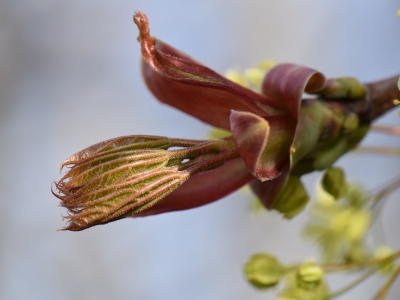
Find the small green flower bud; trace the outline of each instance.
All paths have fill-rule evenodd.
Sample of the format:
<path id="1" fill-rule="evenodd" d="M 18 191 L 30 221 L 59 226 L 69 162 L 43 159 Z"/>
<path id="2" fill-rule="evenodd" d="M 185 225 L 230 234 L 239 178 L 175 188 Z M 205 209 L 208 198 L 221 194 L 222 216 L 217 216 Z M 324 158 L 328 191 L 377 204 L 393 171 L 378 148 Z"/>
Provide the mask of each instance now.
<path id="1" fill-rule="evenodd" d="M 287 181 L 284 187 L 280 191 L 275 199 L 273 204 L 273 208 L 277 210 L 283 214 L 285 218 L 289 219 L 295 216 L 302 211 L 308 202 L 309 201 L 309 197 L 303 185 L 300 180 L 298 176 L 290 176 Z"/>
<path id="2" fill-rule="evenodd" d="M 324 190 L 330 194 L 336 199 L 337 199 L 341 198 L 345 196 L 347 192 L 347 185 L 344 172 L 341 168 L 335 167 L 330 167 L 325 173 L 322 179 L 322 186 Z"/>
<path id="3" fill-rule="evenodd" d="M 341 77 L 334 79 L 328 80 L 327 84 L 323 91 L 319 93 L 327 98 L 336 99 L 344 98 L 351 99 L 359 99 L 364 97 L 366 92 L 364 87 L 357 79 L 350 77 Z"/>
<path id="4" fill-rule="evenodd" d="M 366 210 L 362 209 L 346 209 L 336 214 L 331 218 L 330 223 L 330 227 L 332 231 L 351 242 L 355 242 L 359 241 L 363 239 L 367 231 L 371 221 L 370 213 Z"/>
<path id="5" fill-rule="evenodd" d="M 249 81 L 250 86 L 254 88 L 260 88 L 262 83 L 262 81 L 266 73 L 267 72 L 263 70 L 258 68 L 249 68 L 244 70 L 244 75 L 247 81 L 248 83 Z"/>
<path id="6" fill-rule="evenodd" d="M 276 258 L 268 254 L 260 253 L 253 255 L 245 265 L 244 267 L 244 271 L 247 279 L 251 284 L 257 288 L 262 289 L 270 288 L 274 286 L 279 283 L 282 274 L 283 268 Z"/>
<path id="7" fill-rule="evenodd" d="M 352 113 L 347 116 L 346 116 L 345 120 L 343 124 L 343 127 L 345 131 L 349 131 L 353 130 L 357 128 L 359 124 L 359 120 L 358 116 L 354 113 Z"/>
<path id="8" fill-rule="evenodd" d="M 312 262 L 308 262 L 301 266 L 298 271 L 297 276 L 297 282 L 299 287 L 303 289 L 309 290 L 314 288 L 319 285 L 323 277 L 324 273 L 321 267 L 318 265 Z"/>
<path id="9" fill-rule="evenodd" d="M 378 247 L 375 252 L 374 255 L 376 259 L 382 259 L 387 257 L 392 254 L 393 254 L 393 249 L 387 245 L 382 245 Z M 393 269 L 394 265 L 394 261 L 392 260 L 389 261 L 384 263 L 379 266 L 379 271 L 383 274 L 390 274 L 390 273 Z"/>
<path id="10" fill-rule="evenodd" d="M 230 69 L 225 72 L 225 77 L 230 80 L 238 84 L 243 86 L 247 86 L 247 83 L 245 78 L 241 72 L 239 71 L 241 70 L 234 69 Z"/>
<path id="11" fill-rule="evenodd" d="M 256 65 L 256 67 L 266 71 L 268 71 L 274 67 L 276 66 L 276 62 L 270 59 L 269 59 L 262 61 Z"/>
<path id="12" fill-rule="evenodd" d="M 371 222 L 371 216 L 368 210 L 360 209 L 359 210 L 353 211 L 353 212 L 350 216 L 349 221 L 347 226 L 346 235 L 350 242 L 351 241 L 357 241 L 363 239 L 366 234 L 368 229 Z"/>

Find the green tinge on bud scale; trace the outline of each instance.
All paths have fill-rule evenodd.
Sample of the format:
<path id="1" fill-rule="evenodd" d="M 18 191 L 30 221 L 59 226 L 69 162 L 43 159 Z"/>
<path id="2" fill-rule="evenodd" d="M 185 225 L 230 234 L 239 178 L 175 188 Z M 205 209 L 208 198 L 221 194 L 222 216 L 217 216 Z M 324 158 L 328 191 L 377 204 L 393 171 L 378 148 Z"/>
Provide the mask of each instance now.
<path id="1" fill-rule="evenodd" d="M 62 200 L 62 205 L 75 213 L 74 215 L 65 217 L 70 220 L 66 230 L 81 230 L 94 225 L 103 224 L 130 216 L 135 213 L 139 212 L 153 205 L 165 196 L 174 190 L 190 177 L 187 171 L 180 172 L 175 168 L 167 168 L 169 169 L 147 171 L 135 176 L 131 179 L 119 184 L 115 184 L 84 194 L 80 196 L 75 194 Z"/>

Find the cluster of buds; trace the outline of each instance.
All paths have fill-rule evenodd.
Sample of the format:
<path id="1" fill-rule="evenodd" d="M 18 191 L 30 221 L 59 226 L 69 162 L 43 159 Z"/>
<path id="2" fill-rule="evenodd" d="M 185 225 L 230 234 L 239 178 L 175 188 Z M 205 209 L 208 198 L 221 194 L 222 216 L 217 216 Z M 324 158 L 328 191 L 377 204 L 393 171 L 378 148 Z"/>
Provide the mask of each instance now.
<path id="1" fill-rule="evenodd" d="M 134 21 L 138 27 L 142 54 L 142 72 L 146 85 L 158 100 L 213 126 L 231 132 L 229 138 L 206 141 L 170 139 L 163 137 L 131 136 L 114 139 L 94 145 L 70 157 L 62 165 L 74 165 L 61 180 L 55 183 L 56 190 L 54 194 L 61 199 L 61 205 L 69 209 L 68 225 L 65 229 L 78 230 L 132 216 L 143 216 L 191 208 L 206 204 L 221 198 L 248 183 L 266 208 L 279 210 L 286 218 L 291 218 L 302 210 L 308 201 L 308 196 L 300 180 L 302 175 L 315 170 L 323 170 L 329 167 L 342 155 L 356 146 L 368 131 L 369 124 L 359 119 L 357 114 L 348 108 L 347 103 L 360 101 L 366 94 L 365 87 L 353 78 L 326 79 L 323 74 L 312 69 L 290 64 L 278 65 L 266 72 L 272 65 L 248 71 L 246 87 L 218 74 L 183 53 L 150 35 L 148 19 L 142 12 L 135 12 Z M 304 93 L 317 95 L 303 100 Z M 255 84 L 260 87 L 257 93 L 254 88 Z"/>
<path id="2" fill-rule="evenodd" d="M 300 265 L 286 266 L 281 263 L 272 255 L 265 253 L 257 253 L 250 258 L 245 264 L 244 269 L 246 279 L 255 287 L 259 289 L 271 289 L 281 284 L 282 288 L 278 293 L 278 300 L 297 300 L 308 299 L 312 300 L 329 299 L 329 292 L 326 284 L 324 280 L 324 272 L 321 266 L 310 260 Z"/>

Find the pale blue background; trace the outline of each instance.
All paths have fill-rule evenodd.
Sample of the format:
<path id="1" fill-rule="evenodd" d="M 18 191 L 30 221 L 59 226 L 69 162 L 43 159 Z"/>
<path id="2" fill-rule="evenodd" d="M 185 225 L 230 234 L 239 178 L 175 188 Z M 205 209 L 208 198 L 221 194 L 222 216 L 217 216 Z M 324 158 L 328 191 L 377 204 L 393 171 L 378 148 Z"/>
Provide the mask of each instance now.
<path id="1" fill-rule="evenodd" d="M 171 108 L 159 104 L 146 89 L 139 73 L 139 46 L 136 40 L 137 30 L 132 21 L 134 10 L 142 10 L 149 15 L 152 34 L 197 58 L 221 73 L 231 66 L 246 67 L 267 58 L 282 62 L 292 62 L 316 68 L 329 76 L 352 75 L 364 81 L 374 80 L 400 73 L 400 18 L 395 14 L 400 5 L 399 1 L 315 0 L 205 0 L 201 1 L 157 0 L 105 1 L 3 0 L 0 6 L 0 299 L 133 299 L 166 300 L 275 299 L 272 293 L 256 291 L 244 281 L 241 269 L 247 258 L 254 252 L 265 251 L 277 254 L 286 263 L 296 262 L 317 254 L 315 248 L 299 239 L 299 232 L 305 218 L 305 214 L 288 223 L 273 213 L 254 218 L 248 213 L 249 197 L 244 193 L 237 193 L 214 204 L 194 210 L 140 219 L 129 219 L 75 233 L 55 231 L 64 225 L 60 217 L 66 213 L 50 193 L 51 182 L 60 178 L 58 167 L 65 158 L 88 145 L 117 136 L 132 134 L 168 135 L 173 137 L 204 138 L 209 127 Z M 351 154 L 340 161 L 351 178 L 359 180 L 371 189 L 380 186 L 398 174 L 400 163 L 399 158 Z M 389 245 L 400 249 L 399 226 L 400 204 L 398 192 L 390 200 L 385 208 L 383 225 Z M 370 299 L 383 282 L 381 278 L 376 278 L 341 299 Z M 398 137 L 379 136 L 375 134 L 368 137 L 364 144 L 400 146 Z M 400 124 L 395 111 L 378 121 L 382 124 Z M 310 192 L 320 174 L 314 174 L 306 178 Z M 388 299 L 398 299 L 400 289 L 398 281 Z M 340 278 L 332 284 L 338 286 L 349 279 Z"/>

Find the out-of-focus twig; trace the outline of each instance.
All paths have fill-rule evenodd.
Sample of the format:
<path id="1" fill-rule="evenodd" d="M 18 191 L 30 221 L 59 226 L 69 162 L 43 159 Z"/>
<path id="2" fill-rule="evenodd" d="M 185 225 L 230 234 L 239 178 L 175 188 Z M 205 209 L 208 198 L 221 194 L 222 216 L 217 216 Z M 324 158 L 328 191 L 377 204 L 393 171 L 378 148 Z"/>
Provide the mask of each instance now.
<path id="1" fill-rule="evenodd" d="M 370 128 L 371 131 L 375 131 L 377 132 L 389 134 L 396 135 L 400 135 L 400 127 L 396 126 L 392 126 L 376 125 L 372 125 Z"/>
<path id="2" fill-rule="evenodd" d="M 390 288 L 400 273 L 400 265 L 397 266 L 397 267 L 391 275 L 388 280 L 382 288 L 378 293 L 374 299 L 375 300 L 384 300 Z"/>
<path id="3" fill-rule="evenodd" d="M 359 147 L 358 147 L 354 150 L 355 152 L 372 154 L 387 155 L 400 155 L 400 149 L 398 148 L 388 147 L 368 146 L 361 146 Z"/>

